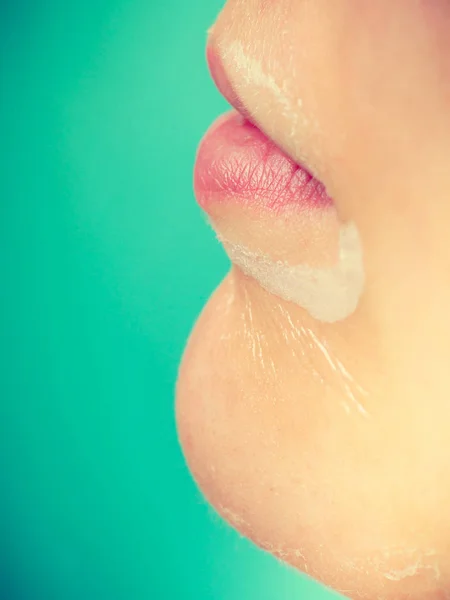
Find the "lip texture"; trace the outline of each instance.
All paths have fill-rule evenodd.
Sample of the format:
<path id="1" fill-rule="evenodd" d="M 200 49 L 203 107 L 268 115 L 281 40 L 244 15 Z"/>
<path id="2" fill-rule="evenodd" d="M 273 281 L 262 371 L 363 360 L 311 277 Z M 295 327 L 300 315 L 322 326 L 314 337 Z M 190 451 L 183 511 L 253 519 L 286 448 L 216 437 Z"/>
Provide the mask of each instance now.
<path id="1" fill-rule="evenodd" d="M 297 164 L 280 149 L 255 126 L 250 121 L 250 115 L 228 80 L 220 59 L 212 47 L 207 47 L 207 60 L 211 75 L 218 89 L 224 97 L 239 113 L 233 112 L 219 118 L 208 131 L 202 141 L 198 151 L 194 175 L 194 185 L 197 201 L 204 210 L 209 212 L 213 204 L 230 200 L 249 207 L 279 212 L 289 206 L 301 209 L 314 208 L 322 208 L 332 205 L 332 200 L 327 196 L 324 186 L 303 167 Z"/>
<path id="2" fill-rule="evenodd" d="M 200 145 L 195 168 L 194 181 L 195 194 L 201 207 L 208 212 L 211 203 L 233 201 L 249 207 L 265 209 L 278 212 L 289 206 L 307 208 L 330 206 L 332 202 L 326 193 L 324 186 L 303 168 L 297 165 L 257 128 L 238 113 L 234 112 L 219 118 L 208 131 Z"/>

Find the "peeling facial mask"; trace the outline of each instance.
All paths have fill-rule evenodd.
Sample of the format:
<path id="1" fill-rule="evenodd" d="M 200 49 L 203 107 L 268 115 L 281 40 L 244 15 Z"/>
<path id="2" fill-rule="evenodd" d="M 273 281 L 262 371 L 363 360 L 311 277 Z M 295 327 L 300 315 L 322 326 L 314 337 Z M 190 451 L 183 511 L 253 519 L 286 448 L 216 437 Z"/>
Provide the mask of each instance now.
<path id="1" fill-rule="evenodd" d="M 355 310 L 363 290 L 365 278 L 360 237 L 355 224 L 350 223 L 340 226 L 338 259 L 335 265 L 323 267 L 312 267 L 305 264 L 293 265 L 281 260 L 274 261 L 268 255 L 249 250 L 243 245 L 234 243 L 221 239 L 231 260 L 247 275 L 258 281 L 263 288 L 285 300 L 293 302 L 305 309 L 313 318 L 330 323 L 342 320 L 350 316 Z"/>

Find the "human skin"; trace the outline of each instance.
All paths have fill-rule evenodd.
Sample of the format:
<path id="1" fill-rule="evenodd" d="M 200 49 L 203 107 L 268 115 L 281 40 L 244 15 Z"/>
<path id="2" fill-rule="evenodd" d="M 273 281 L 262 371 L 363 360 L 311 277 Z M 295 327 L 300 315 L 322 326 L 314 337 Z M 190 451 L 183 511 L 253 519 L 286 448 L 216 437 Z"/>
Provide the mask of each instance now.
<path id="1" fill-rule="evenodd" d="M 268 292 L 234 266 L 207 304 L 192 333 L 181 365 L 177 393 L 177 419 L 180 438 L 190 469 L 206 497 L 230 523 L 259 546 L 351 598 L 433 600 L 450 598 L 450 318 L 450 1 L 433 0 L 229 0 L 209 34 L 209 46 L 219 56 L 228 77 L 255 124 L 296 161 L 306 166 L 326 187 L 341 221 L 356 223 L 362 242 L 365 274 L 364 292 L 354 313 L 339 322 L 326 323 L 312 317 L 305 309 Z M 216 230 L 247 246 L 258 242 L 272 256 L 297 253 L 295 224 L 246 210 L 232 201 L 213 208 L 209 216 Z"/>

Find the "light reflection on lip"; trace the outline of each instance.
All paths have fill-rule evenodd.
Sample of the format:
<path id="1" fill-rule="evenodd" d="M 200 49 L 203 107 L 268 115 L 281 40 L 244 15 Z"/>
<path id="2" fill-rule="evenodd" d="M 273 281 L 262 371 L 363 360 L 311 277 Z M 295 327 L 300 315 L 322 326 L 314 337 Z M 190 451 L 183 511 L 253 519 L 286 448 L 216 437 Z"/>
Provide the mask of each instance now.
<path id="1" fill-rule="evenodd" d="M 206 50 L 206 56 L 207 62 L 211 76 L 218 90 L 221 94 L 229 103 L 233 107 L 245 118 L 251 121 L 251 115 L 236 92 L 231 84 L 223 66 L 222 61 L 219 55 L 212 45 L 209 43 Z"/>

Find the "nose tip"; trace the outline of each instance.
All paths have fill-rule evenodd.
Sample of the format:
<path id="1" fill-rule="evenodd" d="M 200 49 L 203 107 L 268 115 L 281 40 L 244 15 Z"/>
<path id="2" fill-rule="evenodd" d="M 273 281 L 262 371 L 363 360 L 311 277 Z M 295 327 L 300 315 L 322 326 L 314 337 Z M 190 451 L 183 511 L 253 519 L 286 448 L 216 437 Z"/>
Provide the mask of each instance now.
<path id="1" fill-rule="evenodd" d="M 206 50 L 206 59 L 211 76 L 218 90 L 228 103 L 238 111 L 245 118 L 250 120 L 250 114 L 240 98 L 233 85 L 232 85 L 224 67 L 222 59 L 213 41 L 209 39 Z"/>

